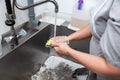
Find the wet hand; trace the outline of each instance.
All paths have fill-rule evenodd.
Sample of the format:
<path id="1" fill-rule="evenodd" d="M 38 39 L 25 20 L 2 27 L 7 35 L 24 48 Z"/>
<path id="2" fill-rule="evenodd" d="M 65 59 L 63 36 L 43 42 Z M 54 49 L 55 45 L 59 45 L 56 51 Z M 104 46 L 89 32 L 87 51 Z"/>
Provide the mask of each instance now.
<path id="1" fill-rule="evenodd" d="M 54 38 L 54 42 L 59 43 L 65 43 L 69 44 L 69 40 L 68 40 L 67 36 L 57 36 Z"/>
<path id="2" fill-rule="evenodd" d="M 58 55 L 62 56 L 66 55 L 67 57 L 69 55 L 68 50 L 71 48 L 65 43 L 59 43 L 56 42 L 52 43 L 52 46 L 54 46 L 54 48 Z"/>

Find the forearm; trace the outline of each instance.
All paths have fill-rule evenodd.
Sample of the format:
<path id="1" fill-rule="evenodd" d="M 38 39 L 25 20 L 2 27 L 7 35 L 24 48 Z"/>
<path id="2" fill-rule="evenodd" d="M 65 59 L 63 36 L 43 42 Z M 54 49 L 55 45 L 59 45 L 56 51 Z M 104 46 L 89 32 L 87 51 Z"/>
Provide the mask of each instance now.
<path id="1" fill-rule="evenodd" d="M 118 68 L 114 66 L 113 66 L 106 61 L 103 57 L 96 56 L 89 54 L 83 53 L 85 52 L 80 52 L 70 48 L 68 51 L 69 55 L 70 56 L 77 60 L 79 62 L 90 70 L 98 74 L 110 77 L 119 78 L 120 78 L 120 68 Z"/>
<path id="2" fill-rule="evenodd" d="M 75 32 L 68 36 L 68 40 L 79 40 L 84 39 L 92 36 L 91 35 L 90 25 L 87 25 L 86 27 Z"/>

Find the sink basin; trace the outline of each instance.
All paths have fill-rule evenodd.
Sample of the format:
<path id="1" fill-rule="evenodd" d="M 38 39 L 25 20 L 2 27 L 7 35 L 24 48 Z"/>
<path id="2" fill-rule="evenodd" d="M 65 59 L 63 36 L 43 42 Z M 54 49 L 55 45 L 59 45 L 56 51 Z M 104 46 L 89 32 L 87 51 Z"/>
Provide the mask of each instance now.
<path id="1" fill-rule="evenodd" d="M 35 33 L 28 39 L 20 45 L 10 52 L 5 56 L 4 57 L 0 59 L 0 80 L 31 80 L 31 76 L 35 74 L 40 68 L 46 60 L 51 54 L 57 54 L 53 51 L 51 51 L 51 49 L 45 47 L 45 44 L 47 40 L 53 36 L 53 31 L 54 27 L 53 25 L 49 25 L 47 26 L 41 30 L 39 30 Z M 84 40 L 72 42 L 70 44 L 71 47 L 77 50 L 84 51 L 84 52 L 88 52 L 89 50 L 89 39 L 86 39 Z M 68 35 L 74 32 L 75 31 L 71 30 L 64 26 L 57 26 L 57 35 Z M 65 57 L 68 59 L 70 58 Z"/>

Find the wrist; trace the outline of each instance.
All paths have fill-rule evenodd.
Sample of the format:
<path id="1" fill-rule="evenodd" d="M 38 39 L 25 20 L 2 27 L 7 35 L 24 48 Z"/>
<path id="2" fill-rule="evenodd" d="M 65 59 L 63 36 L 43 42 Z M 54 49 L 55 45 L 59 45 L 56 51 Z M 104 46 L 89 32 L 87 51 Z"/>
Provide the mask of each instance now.
<path id="1" fill-rule="evenodd" d="M 67 52 L 67 56 L 71 56 L 71 54 L 72 48 L 70 47 L 68 47 L 66 48 Z"/>
<path id="2" fill-rule="evenodd" d="M 68 45 L 69 44 L 69 40 L 70 41 L 68 37 L 69 36 L 65 36 L 65 41 Z"/>

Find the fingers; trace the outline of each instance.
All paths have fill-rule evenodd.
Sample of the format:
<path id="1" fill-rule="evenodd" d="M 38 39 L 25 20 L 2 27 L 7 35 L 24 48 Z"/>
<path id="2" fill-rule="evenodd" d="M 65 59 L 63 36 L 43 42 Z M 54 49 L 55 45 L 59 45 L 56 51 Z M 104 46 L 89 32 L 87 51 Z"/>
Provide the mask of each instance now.
<path id="1" fill-rule="evenodd" d="M 54 47 L 59 47 L 59 43 L 53 42 L 52 45 Z"/>
<path id="2" fill-rule="evenodd" d="M 65 42 L 68 42 L 69 40 L 68 41 L 67 36 L 57 36 L 54 38 L 54 42 L 60 43 L 63 42 L 61 43 Z"/>
<path id="3" fill-rule="evenodd" d="M 58 47 L 54 47 L 55 51 L 58 52 L 59 52 L 59 48 Z"/>
<path id="4" fill-rule="evenodd" d="M 65 56 L 60 52 L 59 47 L 54 47 L 54 48 L 56 52 L 59 56 Z"/>

